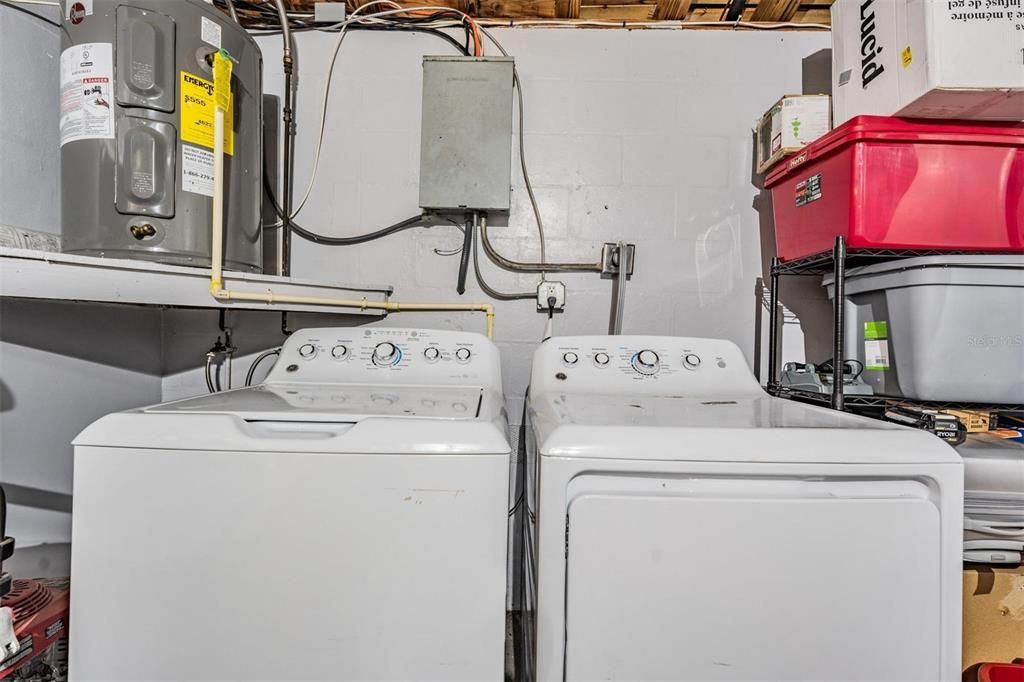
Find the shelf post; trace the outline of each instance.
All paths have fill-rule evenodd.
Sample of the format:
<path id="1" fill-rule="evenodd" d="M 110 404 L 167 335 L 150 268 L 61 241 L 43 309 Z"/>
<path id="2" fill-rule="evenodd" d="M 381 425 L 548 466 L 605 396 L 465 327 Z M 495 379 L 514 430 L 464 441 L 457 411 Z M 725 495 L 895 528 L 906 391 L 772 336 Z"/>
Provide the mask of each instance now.
<path id="1" fill-rule="evenodd" d="M 833 251 L 834 292 L 833 303 L 834 322 L 833 331 L 833 372 L 832 405 L 833 409 L 844 410 L 844 386 L 843 382 L 845 361 L 845 270 L 847 254 L 845 238 L 841 235 L 836 238 Z"/>
<path id="2" fill-rule="evenodd" d="M 777 256 L 772 258 L 770 269 L 769 307 L 768 373 L 767 386 L 769 392 L 773 392 L 778 384 L 778 357 L 780 349 L 779 332 L 779 259 Z"/>

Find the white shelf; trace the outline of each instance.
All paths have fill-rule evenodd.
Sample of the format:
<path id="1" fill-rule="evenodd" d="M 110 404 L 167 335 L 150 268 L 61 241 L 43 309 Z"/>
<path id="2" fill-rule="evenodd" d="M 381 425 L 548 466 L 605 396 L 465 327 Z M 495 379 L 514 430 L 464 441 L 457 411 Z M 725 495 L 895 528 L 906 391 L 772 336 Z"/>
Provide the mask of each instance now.
<path id="1" fill-rule="evenodd" d="M 169 265 L 146 261 L 85 256 L 0 247 L 0 297 L 170 307 L 357 314 L 380 316 L 382 311 L 332 308 L 327 306 L 245 302 L 220 302 L 209 294 L 210 269 Z M 232 291 L 262 293 L 272 289 L 275 295 L 326 297 L 386 301 L 393 290 L 388 286 L 357 287 L 334 283 L 322 283 L 285 277 L 224 271 L 225 286 Z"/>

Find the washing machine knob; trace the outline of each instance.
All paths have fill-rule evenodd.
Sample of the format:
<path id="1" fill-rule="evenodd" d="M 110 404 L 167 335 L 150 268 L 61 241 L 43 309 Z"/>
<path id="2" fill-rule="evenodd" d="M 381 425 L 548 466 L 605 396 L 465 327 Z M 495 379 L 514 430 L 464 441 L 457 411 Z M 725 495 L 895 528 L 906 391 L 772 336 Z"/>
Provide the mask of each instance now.
<path id="1" fill-rule="evenodd" d="M 597 366 L 602 367 L 607 366 L 610 362 L 610 357 L 607 353 L 599 352 L 594 355 L 594 361 Z"/>
<path id="2" fill-rule="evenodd" d="M 642 373 L 653 373 L 658 370 L 660 359 L 656 352 L 648 349 L 640 350 L 634 357 L 633 365 L 636 370 Z"/>
<path id="3" fill-rule="evenodd" d="M 347 347 L 342 344 L 338 344 L 333 347 L 331 351 L 332 357 L 338 360 L 345 359 L 348 355 L 349 351 Z"/>
<path id="4" fill-rule="evenodd" d="M 315 346 L 311 343 L 307 343 L 302 345 L 298 348 L 298 353 L 302 359 L 312 359 L 317 354 L 317 350 Z"/>
<path id="5" fill-rule="evenodd" d="M 459 347 L 455 352 L 456 359 L 461 362 L 466 362 L 470 360 L 472 353 L 470 349 L 463 347 Z"/>
<path id="6" fill-rule="evenodd" d="M 398 348 L 392 342 L 381 342 L 374 349 L 372 357 L 374 364 L 381 365 L 390 365 L 397 361 L 398 357 Z"/>
<path id="7" fill-rule="evenodd" d="M 696 369 L 700 366 L 701 362 L 701 358 L 697 355 L 693 353 L 689 353 L 683 356 L 683 362 L 684 366 L 688 369 Z"/>
<path id="8" fill-rule="evenodd" d="M 576 364 L 579 358 L 577 353 L 571 351 L 564 353 L 563 358 L 563 362 L 567 365 L 571 366 Z"/>
<path id="9" fill-rule="evenodd" d="M 432 346 L 426 348 L 423 352 L 424 358 L 429 362 L 434 362 L 440 359 L 441 355 L 441 352 L 439 348 Z"/>

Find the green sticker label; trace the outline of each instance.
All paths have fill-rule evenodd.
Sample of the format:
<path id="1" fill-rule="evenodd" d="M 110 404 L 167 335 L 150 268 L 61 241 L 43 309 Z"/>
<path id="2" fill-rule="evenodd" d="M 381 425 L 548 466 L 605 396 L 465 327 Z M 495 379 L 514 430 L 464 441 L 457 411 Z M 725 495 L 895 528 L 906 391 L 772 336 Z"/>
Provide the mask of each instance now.
<path id="1" fill-rule="evenodd" d="M 864 339 L 888 339 L 888 332 L 887 321 L 870 321 L 864 323 Z"/>

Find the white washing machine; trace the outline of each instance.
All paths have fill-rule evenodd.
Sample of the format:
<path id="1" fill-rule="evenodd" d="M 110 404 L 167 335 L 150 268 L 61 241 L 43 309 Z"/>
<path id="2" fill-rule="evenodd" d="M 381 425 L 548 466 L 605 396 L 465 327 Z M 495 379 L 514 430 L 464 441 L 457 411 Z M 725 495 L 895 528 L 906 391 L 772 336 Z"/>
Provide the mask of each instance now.
<path id="1" fill-rule="evenodd" d="M 928 433 L 768 396 L 755 381 L 739 349 L 731 342 L 712 339 L 623 336 L 552 338 L 535 355 L 529 401 L 531 467 L 540 483 L 528 487 L 529 515 L 536 514 L 535 543 L 524 554 L 536 554 L 536 676 L 544 682 L 585 680 L 959 680 L 960 672 L 962 464 L 954 449 Z"/>
<path id="2" fill-rule="evenodd" d="M 446 331 L 341 328 L 295 331 L 264 384 L 107 416 L 87 428 L 75 442 L 70 673 L 75 680 L 502 680 L 504 668 L 508 494 L 510 453 L 497 347 L 481 335 Z"/>

